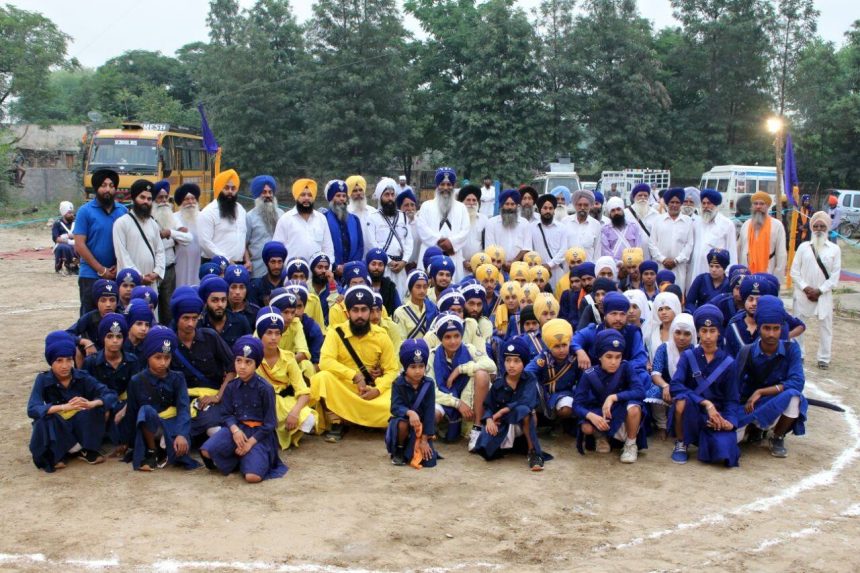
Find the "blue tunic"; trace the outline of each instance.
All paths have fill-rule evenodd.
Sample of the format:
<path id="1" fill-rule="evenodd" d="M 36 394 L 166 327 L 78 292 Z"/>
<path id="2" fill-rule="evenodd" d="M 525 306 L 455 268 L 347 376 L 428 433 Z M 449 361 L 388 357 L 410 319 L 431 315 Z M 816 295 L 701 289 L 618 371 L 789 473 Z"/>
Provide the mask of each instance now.
<path id="1" fill-rule="evenodd" d="M 527 332 L 515 337 L 522 341 L 529 350 L 529 354 L 527 364 L 542 352 L 548 350 L 542 339 L 540 332 Z"/>
<path id="2" fill-rule="evenodd" d="M 686 306 L 687 312 L 692 313 L 700 306 L 709 303 L 717 294 L 726 293 L 732 294 L 728 277 L 724 277 L 722 283 L 718 286 L 714 285 L 713 281 L 709 273 L 705 272 L 695 277 L 687 293 L 686 300 Z"/>
<path id="3" fill-rule="evenodd" d="M 525 371 L 535 376 L 538 383 L 538 395 L 543 414 L 546 418 L 554 419 L 556 415 L 556 406 L 559 400 L 564 397 L 573 398 L 573 392 L 580 374 L 575 355 L 572 351 L 566 360 L 559 361 L 554 358 L 549 350 L 544 350 L 533 358 L 526 367 Z"/>
<path id="4" fill-rule="evenodd" d="M 328 224 L 334 249 L 334 266 L 340 266 L 348 262 L 363 260 L 364 252 L 364 242 L 361 222 L 355 214 L 348 213 L 346 221 L 342 223 L 330 208 L 325 214 Z"/>
<path id="5" fill-rule="evenodd" d="M 652 364 L 652 373 L 659 373 L 666 382 L 670 382 L 671 378 L 669 374 L 668 361 L 668 356 L 666 343 L 661 343 L 657 349 Z M 650 384 L 646 388 L 646 396 L 645 401 L 650 403 L 661 404 L 665 404 L 662 398 L 662 389 L 655 384 L 652 377 Z"/>
<path id="6" fill-rule="evenodd" d="M 125 423 L 129 418 L 123 418 L 122 428 L 116 425 L 114 415 L 125 406 L 124 395 L 132 376 L 138 373 L 142 366 L 136 355 L 125 351 L 121 351 L 121 361 L 115 369 L 105 358 L 105 351 L 101 350 L 96 354 L 87 356 L 83 364 L 83 369 L 97 380 L 108 387 L 119 397 L 113 408 L 110 409 L 111 414 L 108 418 L 107 425 L 107 432 L 113 444 L 127 443 L 124 433 L 127 428 Z"/>
<path id="7" fill-rule="evenodd" d="M 565 290 L 561 295 L 558 317 L 567 320 L 575 328 L 579 321 L 579 309 L 577 304 L 580 291 Z"/>
<path id="8" fill-rule="evenodd" d="M 219 333 L 226 343 L 231 349 L 235 341 L 242 336 L 247 335 L 252 333 L 252 329 L 248 321 L 242 313 L 235 313 L 227 308 L 225 322 L 223 328 Z M 199 318 L 198 326 L 202 328 L 209 328 L 217 332 L 219 331 L 213 326 L 207 310 Z"/>
<path id="9" fill-rule="evenodd" d="M 287 471 L 287 467 L 278 455 L 278 445 L 275 432 L 277 424 L 274 391 L 273 387 L 255 373 L 247 382 L 237 378 L 228 383 L 224 391 L 221 403 L 225 421 L 223 426 L 201 446 L 201 450 L 205 450 L 222 474 L 227 475 L 238 468 L 243 475 L 252 474 L 268 479 L 283 477 Z M 257 441 L 245 455 L 240 456 L 235 453 L 236 448 L 231 429 L 235 424 L 248 439 L 252 437 Z"/>
<path id="10" fill-rule="evenodd" d="M 271 283 L 268 272 L 265 276 L 252 279 L 248 300 L 259 307 L 268 305 L 270 297 L 271 291 L 282 286 L 283 286 L 283 279 L 279 279 L 276 285 Z"/>
<path id="11" fill-rule="evenodd" d="M 116 394 L 109 388 L 99 382 L 84 370 L 72 369 L 70 383 L 66 388 L 59 382 L 50 370 L 37 375 L 27 406 L 27 414 L 33 420 L 30 450 L 36 467 L 52 473 L 56 464 L 62 461 L 72 447 L 77 443 L 87 450 L 98 450 L 101 445 L 105 430 L 105 411 L 114 408 L 117 398 Z M 90 410 L 81 410 L 69 419 L 65 419 L 58 413 L 48 414 L 48 410 L 53 406 L 67 403 L 74 397 L 81 397 L 87 400 L 102 400 L 104 405 Z"/>
<path id="12" fill-rule="evenodd" d="M 311 355 L 310 358 L 312 364 L 319 364 L 321 347 L 324 341 L 324 336 L 319 325 L 311 318 L 307 314 L 303 314 L 300 320 L 309 349 Z"/>
<path id="13" fill-rule="evenodd" d="M 686 444 L 698 445 L 698 460 L 705 462 L 724 462 L 727 467 L 738 467 L 740 454 L 735 430 L 738 426 L 738 419 L 741 412 L 739 389 L 736 367 L 730 355 L 724 350 L 718 348 L 711 362 L 707 362 L 703 350 L 698 346 L 681 353 L 677 369 L 669 384 L 673 401 L 686 400 L 683 418 L 683 437 L 679 437 Z M 734 425 L 734 430 L 717 431 L 707 427 L 708 415 L 700 405 L 705 400 L 712 402 L 721 416 Z M 668 428 L 670 433 L 674 431 L 674 407 L 669 412 Z"/>
<path id="14" fill-rule="evenodd" d="M 411 410 L 417 413 L 421 422 L 423 435 L 429 437 L 435 436 L 436 432 L 435 419 L 435 392 L 433 382 L 430 378 L 425 376 L 417 388 L 413 387 L 401 373 L 394 382 L 391 393 L 391 415 L 385 437 L 386 448 L 390 456 L 395 453 L 397 445 L 398 424 L 402 421 L 408 422 L 407 412 Z M 413 458 L 416 439 L 415 430 L 410 426 L 404 454 L 407 462 Z M 431 439 L 429 443 L 432 451 L 431 459 L 422 461 L 422 467 L 435 467 L 438 457 Z"/>
<path id="15" fill-rule="evenodd" d="M 522 424 L 539 405 L 537 394 L 537 381 L 532 373 L 523 371 L 515 388 L 511 388 L 506 379 L 506 374 L 503 372 L 493 383 L 484 401 L 484 408 L 483 421 L 493 417 L 495 413 L 504 408 L 511 409 L 497 424 L 498 431 L 496 436 L 490 436 L 485 427 L 481 432 L 473 452 L 482 456 L 487 460 L 495 459 L 503 455 L 500 449 L 512 424 Z M 529 427 L 533 447 L 537 453 L 542 454 L 539 442 L 536 434 L 534 421 L 530 418 Z"/>
<path id="16" fill-rule="evenodd" d="M 643 390 L 647 389 L 650 379 L 650 375 L 647 368 L 648 354 L 643 341 L 641 329 L 627 323 L 620 331 L 625 339 L 625 349 L 623 353 L 623 359 L 628 362 L 636 375 Z M 585 328 L 577 331 L 574 335 L 571 347 L 573 351 L 584 350 L 588 355 L 593 365 L 598 363 L 598 358 L 594 353 L 594 345 L 597 333 L 607 328 L 604 324 L 591 324 Z"/>
<path id="17" fill-rule="evenodd" d="M 84 338 L 89 340 L 95 344 L 95 347 L 100 351 L 103 347 L 103 342 L 98 335 L 98 327 L 102 317 L 97 308 L 88 312 L 83 315 L 72 325 L 66 331 L 78 338 Z"/>
<path id="18" fill-rule="evenodd" d="M 752 334 L 749 331 L 744 320 L 746 315 L 746 309 L 736 313 L 728 322 L 724 337 L 726 350 L 733 356 L 737 356 L 742 346 L 752 343 L 759 339 L 758 326 Z M 789 332 L 798 326 L 806 326 L 801 320 L 787 314 L 786 319 L 782 326 L 780 338 L 785 341 L 789 341 Z"/>

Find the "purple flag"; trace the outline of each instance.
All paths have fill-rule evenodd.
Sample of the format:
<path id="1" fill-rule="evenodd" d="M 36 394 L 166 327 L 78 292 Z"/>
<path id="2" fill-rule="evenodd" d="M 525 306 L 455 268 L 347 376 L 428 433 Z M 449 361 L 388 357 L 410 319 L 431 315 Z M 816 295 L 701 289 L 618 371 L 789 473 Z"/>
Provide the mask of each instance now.
<path id="1" fill-rule="evenodd" d="M 791 135 L 789 133 L 786 137 L 786 143 L 784 161 L 784 190 L 787 196 L 788 203 L 794 207 L 798 207 L 794 197 L 793 188 L 799 184 L 797 175 L 796 166 Z"/>
<path id="2" fill-rule="evenodd" d="M 212 155 L 218 152 L 219 148 L 218 142 L 216 140 L 214 135 L 209 127 L 202 103 L 198 104 L 198 110 L 201 116 L 201 128 L 203 139 L 203 145 L 208 154 Z"/>

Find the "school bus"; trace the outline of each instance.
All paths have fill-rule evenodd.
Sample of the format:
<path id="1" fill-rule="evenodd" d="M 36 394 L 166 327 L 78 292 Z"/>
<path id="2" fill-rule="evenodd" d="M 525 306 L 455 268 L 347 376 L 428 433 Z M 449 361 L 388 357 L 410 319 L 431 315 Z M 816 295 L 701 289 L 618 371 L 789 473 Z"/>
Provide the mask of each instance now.
<path id="1" fill-rule="evenodd" d="M 135 180 L 144 179 L 154 182 L 164 179 L 169 180 L 172 191 L 184 183 L 195 183 L 202 189 L 199 202 L 202 207 L 212 200 L 212 180 L 220 169 L 220 150 L 213 157 L 206 153 L 200 133 L 194 129 L 166 124 L 153 124 L 133 122 L 124 122 L 121 129 L 102 129 L 95 131 L 86 143 L 86 152 L 84 156 L 83 185 L 86 198 L 91 199 L 96 195 L 91 182 L 92 173 L 100 169 L 112 169 L 120 175 L 116 198 L 120 202 L 130 202 L 129 188 Z"/>

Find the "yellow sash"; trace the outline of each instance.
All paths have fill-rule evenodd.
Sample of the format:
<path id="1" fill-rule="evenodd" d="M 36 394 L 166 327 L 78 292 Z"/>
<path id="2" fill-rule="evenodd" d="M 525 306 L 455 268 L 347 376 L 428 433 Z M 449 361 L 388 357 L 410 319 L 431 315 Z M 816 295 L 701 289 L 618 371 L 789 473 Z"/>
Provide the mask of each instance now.
<path id="1" fill-rule="evenodd" d="M 67 411 L 61 411 L 57 413 L 63 418 L 63 419 L 68 420 L 75 416 L 78 412 L 78 410 L 69 410 Z"/>
<path id="2" fill-rule="evenodd" d="M 188 394 L 191 402 L 190 407 L 190 413 L 192 418 L 196 417 L 199 411 L 194 406 L 194 398 L 199 398 L 205 396 L 215 396 L 218 394 L 218 390 L 204 387 L 194 387 L 192 388 L 188 388 Z"/>
<path id="3" fill-rule="evenodd" d="M 177 410 L 175 406 L 170 406 L 158 414 L 160 418 L 165 419 L 170 419 L 175 418 L 177 414 Z"/>

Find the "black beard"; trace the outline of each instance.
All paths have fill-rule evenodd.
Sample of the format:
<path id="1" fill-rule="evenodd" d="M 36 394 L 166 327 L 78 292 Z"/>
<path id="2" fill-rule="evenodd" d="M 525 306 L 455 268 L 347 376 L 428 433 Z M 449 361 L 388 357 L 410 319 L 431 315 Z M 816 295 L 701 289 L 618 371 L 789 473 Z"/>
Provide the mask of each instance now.
<path id="1" fill-rule="evenodd" d="M 372 271 L 368 271 L 370 277 L 373 282 L 381 282 L 382 279 L 384 275 L 384 270 L 382 271 L 376 272 Z"/>
<path id="2" fill-rule="evenodd" d="M 97 193 L 96 196 L 98 202 L 101 207 L 105 208 L 110 207 L 114 205 L 114 198 L 110 194 L 104 195 Z"/>
<path id="3" fill-rule="evenodd" d="M 625 215 L 622 213 L 610 217 L 613 226 L 620 227 L 624 226 L 625 222 Z"/>
<path id="4" fill-rule="evenodd" d="M 147 219 L 150 217 L 152 208 L 151 203 L 150 205 L 144 204 L 140 204 L 134 203 L 132 208 L 135 215 L 140 219 Z"/>
<path id="5" fill-rule="evenodd" d="M 317 286 L 322 286 L 327 284 L 327 280 L 326 275 L 322 275 L 314 273 L 311 278 L 313 284 Z"/>
<path id="6" fill-rule="evenodd" d="M 236 220 L 236 212 L 237 196 L 233 196 L 231 197 L 224 193 L 218 194 L 217 200 L 219 208 L 219 213 L 222 218 L 227 218 L 232 220 Z"/>
<path id="7" fill-rule="evenodd" d="M 208 311 L 211 317 L 218 321 L 222 320 L 225 317 L 226 313 L 226 309 L 221 310 L 217 310 L 209 308 Z"/>
<path id="8" fill-rule="evenodd" d="M 380 204 L 381 210 L 383 215 L 387 217 L 392 217 L 396 215 L 397 211 L 396 206 L 394 201 L 389 202 L 383 202 Z"/>
<path id="9" fill-rule="evenodd" d="M 312 212 L 313 212 L 314 208 L 313 203 L 309 203 L 306 207 L 304 204 L 300 203 L 296 203 L 296 207 L 298 212 L 302 214 L 308 214 Z"/>
<path id="10" fill-rule="evenodd" d="M 369 321 L 365 322 L 361 325 L 356 324 L 353 320 L 349 320 L 350 329 L 351 333 L 356 336 L 360 337 L 365 335 L 370 332 L 371 325 Z"/>
<path id="11" fill-rule="evenodd" d="M 546 214 L 542 213 L 541 215 L 541 219 L 542 223 L 546 225 L 550 225 L 553 221 L 555 218 L 555 212 L 553 211 L 552 213 Z"/>

